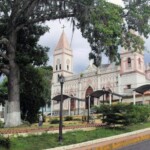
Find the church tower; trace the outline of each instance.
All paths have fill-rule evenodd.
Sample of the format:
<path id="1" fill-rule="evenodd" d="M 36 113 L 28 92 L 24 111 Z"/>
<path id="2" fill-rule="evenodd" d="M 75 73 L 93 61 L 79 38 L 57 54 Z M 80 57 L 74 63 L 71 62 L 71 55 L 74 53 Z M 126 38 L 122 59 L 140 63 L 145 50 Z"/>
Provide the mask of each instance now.
<path id="1" fill-rule="evenodd" d="M 146 80 L 145 76 L 145 72 L 144 57 L 143 53 L 130 51 L 128 50 L 123 50 L 120 55 L 121 59 L 121 66 L 120 71 L 121 81 L 121 85 L 124 86 L 123 89 L 122 93 L 131 94 L 133 90 L 134 89 L 139 86 L 144 84 Z"/>
<path id="2" fill-rule="evenodd" d="M 64 77 L 71 76 L 73 73 L 73 53 L 69 45 L 65 32 L 63 31 L 60 38 L 54 51 L 53 58 L 54 58 L 53 63 L 53 81 L 54 83 L 58 82 L 58 74 L 61 75 L 61 73 Z"/>

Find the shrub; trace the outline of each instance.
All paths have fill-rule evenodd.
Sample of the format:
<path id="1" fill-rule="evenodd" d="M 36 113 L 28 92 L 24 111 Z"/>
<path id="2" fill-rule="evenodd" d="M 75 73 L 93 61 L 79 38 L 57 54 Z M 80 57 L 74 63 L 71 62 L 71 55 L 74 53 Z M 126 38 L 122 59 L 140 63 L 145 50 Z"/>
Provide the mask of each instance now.
<path id="1" fill-rule="evenodd" d="M 81 118 L 75 118 L 72 120 L 77 121 L 81 121 Z"/>
<path id="2" fill-rule="evenodd" d="M 108 124 L 109 125 L 116 125 L 114 124 L 127 125 L 134 124 L 148 121 L 148 119 L 150 115 L 150 107 L 148 106 L 141 105 L 141 106 L 129 104 L 122 104 L 118 103 L 120 104 L 116 104 L 109 106 L 111 105 L 101 105 L 99 109 L 98 109 L 99 111 L 100 109 L 104 116 L 103 122 Z"/>
<path id="3" fill-rule="evenodd" d="M 58 119 L 54 119 L 49 122 L 52 124 L 58 124 L 59 122 L 59 120 Z"/>
<path id="4" fill-rule="evenodd" d="M 71 116 L 66 116 L 65 119 L 65 121 L 72 121 L 73 119 L 73 117 Z"/>
<path id="5" fill-rule="evenodd" d="M 11 139 L 0 136 L 0 147 L 4 147 L 8 149 L 10 148 L 10 140 Z"/>
<path id="6" fill-rule="evenodd" d="M 4 123 L 0 120 L 0 128 L 3 128 L 4 127 Z"/>

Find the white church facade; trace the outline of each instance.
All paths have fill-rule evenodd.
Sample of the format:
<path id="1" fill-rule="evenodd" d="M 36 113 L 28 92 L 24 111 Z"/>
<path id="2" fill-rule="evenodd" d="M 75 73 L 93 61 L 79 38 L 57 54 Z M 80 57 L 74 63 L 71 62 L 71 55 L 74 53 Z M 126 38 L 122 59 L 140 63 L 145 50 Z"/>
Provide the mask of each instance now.
<path id="1" fill-rule="evenodd" d="M 87 96 L 91 93 L 95 91 L 104 89 L 106 90 L 110 90 L 115 93 L 122 95 L 126 95 L 129 97 L 122 100 L 125 102 L 133 103 L 133 90 L 138 87 L 145 84 L 150 84 L 150 66 L 144 64 L 144 54 L 137 52 L 133 52 L 126 50 L 121 50 L 120 56 L 121 60 L 121 64 L 119 66 L 114 63 L 108 64 L 103 64 L 97 68 L 94 64 L 90 63 L 88 67 L 82 73 L 76 74 L 73 73 L 73 52 L 68 43 L 66 35 L 65 36 L 64 30 L 54 51 L 53 58 L 53 70 L 52 89 L 51 96 L 52 98 L 60 93 L 61 89 L 60 88 L 60 84 L 58 81 L 58 74 L 61 75 L 61 74 L 65 77 L 65 81 L 63 87 L 63 94 L 80 98 L 86 100 L 81 102 L 74 99 L 70 99 L 64 100 L 63 105 L 63 113 L 67 115 L 76 114 L 82 113 L 87 108 L 87 104 L 88 100 Z M 100 97 L 99 99 L 95 98 L 91 98 L 90 102 L 90 106 L 96 105 L 100 105 L 101 101 L 109 102 L 109 96 L 105 95 L 104 97 Z M 59 110 L 60 104 L 52 100 L 51 103 L 51 114 L 55 113 L 58 114 Z M 141 95 L 135 92 L 136 103 L 142 103 L 143 100 Z M 144 98 L 144 103 L 150 103 L 150 96 L 148 92 Z M 111 101 L 121 101 L 121 97 L 113 96 Z M 81 58 L 75 58 L 80 60 Z"/>

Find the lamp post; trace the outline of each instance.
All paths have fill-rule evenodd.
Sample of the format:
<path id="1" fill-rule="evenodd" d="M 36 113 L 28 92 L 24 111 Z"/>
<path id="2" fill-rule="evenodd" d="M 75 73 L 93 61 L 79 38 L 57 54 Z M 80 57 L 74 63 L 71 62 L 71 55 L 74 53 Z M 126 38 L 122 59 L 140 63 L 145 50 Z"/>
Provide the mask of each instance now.
<path id="1" fill-rule="evenodd" d="M 63 97 L 63 87 L 64 81 L 65 79 L 63 75 L 58 75 L 58 81 L 60 82 L 61 88 L 61 93 L 60 106 L 59 119 L 60 117 L 59 126 L 59 135 L 58 139 L 61 144 L 63 139 L 62 134 L 62 111 Z"/>
<path id="2" fill-rule="evenodd" d="M 103 106 L 104 104 L 104 97 L 105 87 L 102 88 L 103 92 Z"/>
<path id="3" fill-rule="evenodd" d="M 102 88 L 103 92 L 103 106 L 104 104 L 104 97 L 105 87 Z M 104 113 L 103 111 L 103 115 L 102 118 L 103 116 L 102 120 L 103 119 L 102 123 L 104 120 Z"/>

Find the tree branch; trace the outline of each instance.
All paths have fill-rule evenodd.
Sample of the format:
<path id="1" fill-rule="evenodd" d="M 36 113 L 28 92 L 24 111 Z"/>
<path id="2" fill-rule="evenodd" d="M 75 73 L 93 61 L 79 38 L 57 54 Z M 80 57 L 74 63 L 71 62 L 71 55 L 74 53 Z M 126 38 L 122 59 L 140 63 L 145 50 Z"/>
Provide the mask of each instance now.
<path id="1" fill-rule="evenodd" d="M 3 73 L 7 76 L 9 75 L 9 70 L 4 68 L 1 68 L 0 71 Z"/>
<path id="2" fill-rule="evenodd" d="M 9 44 L 9 40 L 7 38 L 3 38 L 0 40 L 0 44 L 3 44 L 8 45 Z"/>
<path id="3" fill-rule="evenodd" d="M 0 65 L 0 71 L 6 75 L 8 76 L 9 74 L 9 65 L 1 64 Z"/>
<path id="4" fill-rule="evenodd" d="M 1 50 L 0 52 L 0 56 L 7 60 L 9 60 L 5 53 L 4 54 Z"/>

